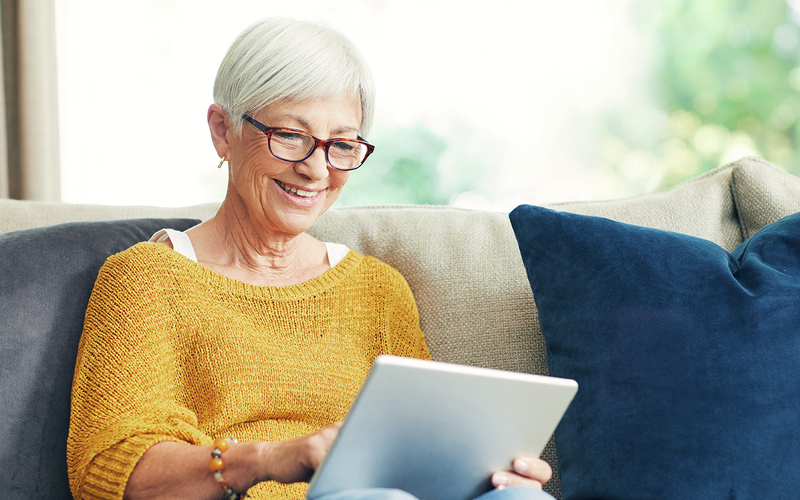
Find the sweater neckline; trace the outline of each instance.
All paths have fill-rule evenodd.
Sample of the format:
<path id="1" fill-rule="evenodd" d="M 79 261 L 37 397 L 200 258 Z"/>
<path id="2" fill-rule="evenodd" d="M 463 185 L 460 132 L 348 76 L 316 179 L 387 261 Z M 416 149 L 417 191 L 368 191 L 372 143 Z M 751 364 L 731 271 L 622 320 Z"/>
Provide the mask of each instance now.
<path id="1" fill-rule="evenodd" d="M 336 286 L 348 276 L 353 270 L 365 257 L 351 249 L 348 253 L 339 263 L 318 276 L 302 283 L 294 285 L 278 286 L 261 286 L 248 283 L 218 273 L 186 257 L 162 244 L 144 242 L 136 245 L 153 251 L 168 259 L 176 266 L 192 276 L 199 282 L 206 285 L 215 292 L 219 293 L 253 297 L 264 297 L 274 300 L 291 300 L 319 294 Z"/>

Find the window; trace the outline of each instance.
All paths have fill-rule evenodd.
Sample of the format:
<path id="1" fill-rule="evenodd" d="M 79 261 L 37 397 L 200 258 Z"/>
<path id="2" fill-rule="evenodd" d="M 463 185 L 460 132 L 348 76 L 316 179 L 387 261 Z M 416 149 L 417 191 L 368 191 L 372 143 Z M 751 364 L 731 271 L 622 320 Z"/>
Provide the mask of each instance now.
<path id="1" fill-rule="evenodd" d="M 371 65 L 378 90 L 376 125 L 369 139 L 378 147 L 364 168 L 354 173 L 339 204 L 388 203 L 437 203 L 507 211 L 517 204 L 620 197 L 664 187 L 743 154 L 758 154 L 793 170 L 794 127 L 800 110 L 797 58 L 798 32 L 789 6 L 780 2 L 711 4 L 705 2 L 638 0 L 551 2 L 466 2 L 454 0 L 268 2 L 251 0 L 228 1 L 150 0 L 131 2 L 76 1 L 56 2 L 62 163 L 62 198 L 69 202 L 182 205 L 222 199 L 227 178 L 211 145 L 205 119 L 217 67 L 234 36 L 255 20 L 274 15 L 324 21 L 340 29 L 362 49 Z"/>

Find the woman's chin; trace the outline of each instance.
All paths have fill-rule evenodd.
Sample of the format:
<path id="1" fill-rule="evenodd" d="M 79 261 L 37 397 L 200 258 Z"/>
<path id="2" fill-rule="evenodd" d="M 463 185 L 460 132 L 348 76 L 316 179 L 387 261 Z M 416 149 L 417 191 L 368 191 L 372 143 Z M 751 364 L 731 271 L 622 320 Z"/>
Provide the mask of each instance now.
<path id="1" fill-rule="evenodd" d="M 278 204 L 275 210 L 280 212 L 286 220 L 296 221 L 295 225 L 298 227 L 305 227 L 304 231 L 311 227 L 315 221 L 331 207 L 337 198 L 330 198 L 328 191 L 322 191 L 311 197 L 303 197 L 283 192 L 282 196 L 284 203 Z"/>
<path id="2" fill-rule="evenodd" d="M 286 234 L 298 235 L 310 229 L 319 217 L 329 208 L 321 204 L 299 209 L 295 208 L 280 210 L 276 210 L 272 213 L 267 213 L 263 215 L 273 222 L 272 226 L 276 228 L 279 232 Z"/>

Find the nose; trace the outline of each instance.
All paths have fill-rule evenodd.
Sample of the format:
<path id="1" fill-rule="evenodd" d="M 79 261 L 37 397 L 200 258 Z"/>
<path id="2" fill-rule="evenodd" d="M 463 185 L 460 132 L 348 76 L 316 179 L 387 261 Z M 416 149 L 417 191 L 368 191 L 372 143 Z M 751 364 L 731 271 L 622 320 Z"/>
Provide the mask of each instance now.
<path id="1" fill-rule="evenodd" d="M 297 173 L 310 180 L 315 181 L 323 180 L 329 175 L 327 162 L 324 149 L 323 147 L 317 147 L 311 155 L 303 161 L 295 163 L 295 170 Z"/>

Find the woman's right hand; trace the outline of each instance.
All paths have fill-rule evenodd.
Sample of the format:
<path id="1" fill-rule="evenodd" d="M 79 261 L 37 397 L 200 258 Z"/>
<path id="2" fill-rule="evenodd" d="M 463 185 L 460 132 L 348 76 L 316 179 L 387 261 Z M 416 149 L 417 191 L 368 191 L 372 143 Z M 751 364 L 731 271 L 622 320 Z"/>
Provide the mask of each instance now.
<path id="1" fill-rule="evenodd" d="M 337 422 L 314 433 L 288 441 L 267 443 L 263 451 L 265 462 L 264 470 L 268 476 L 263 480 L 272 480 L 284 483 L 291 483 L 309 480 L 327 454 L 343 423 Z"/>
<path id="2" fill-rule="evenodd" d="M 198 446 L 180 442 L 164 441 L 151 446 L 138 461 L 127 481 L 124 500 L 189 499 L 219 498 L 220 487 L 208 467 L 211 450 L 211 446 Z M 312 434 L 284 442 L 244 442 L 230 447 L 224 454 L 225 465 L 224 476 L 228 484 L 236 491 L 242 492 L 259 482 L 273 480 L 284 483 L 289 483 L 308 480 L 325 457 L 341 427 L 341 423 L 336 423 Z"/>

